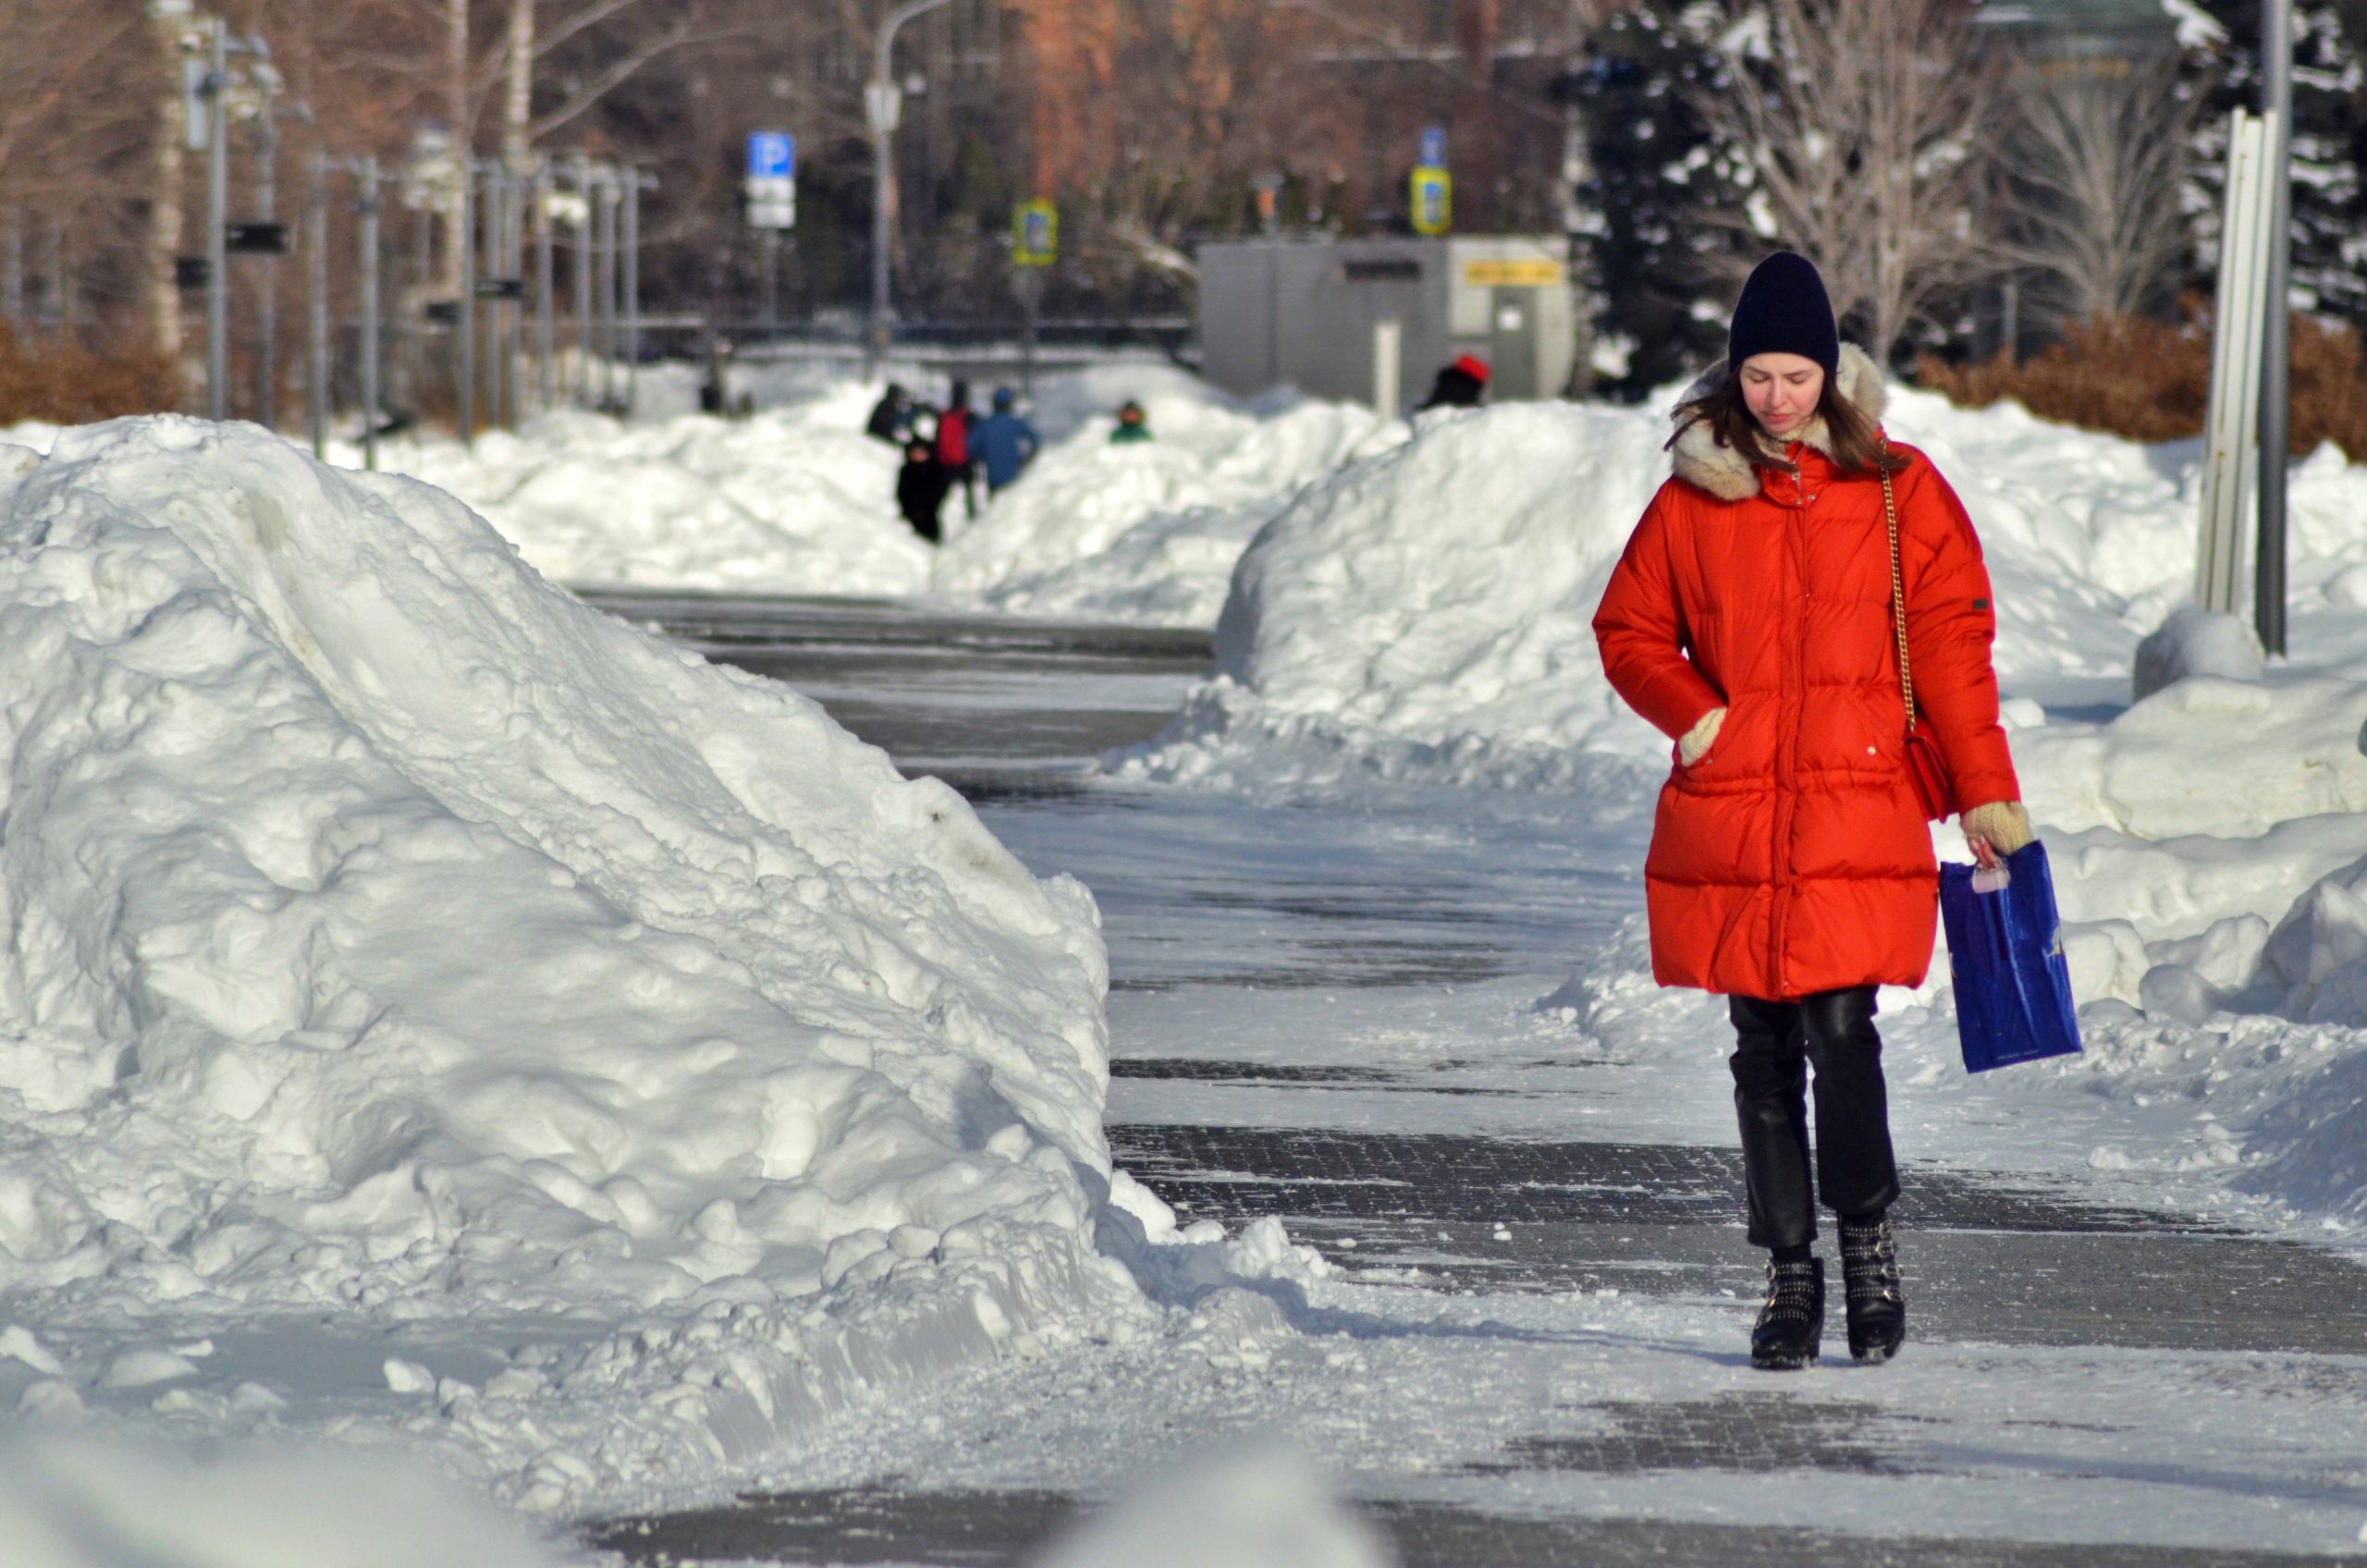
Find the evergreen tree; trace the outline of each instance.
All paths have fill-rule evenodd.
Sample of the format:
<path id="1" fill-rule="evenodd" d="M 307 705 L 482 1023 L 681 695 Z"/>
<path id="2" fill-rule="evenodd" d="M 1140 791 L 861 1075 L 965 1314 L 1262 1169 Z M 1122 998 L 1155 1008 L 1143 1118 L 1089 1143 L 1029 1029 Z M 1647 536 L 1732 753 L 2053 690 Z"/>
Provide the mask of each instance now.
<path id="1" fill-rule="evenodd" d="M 1580 195 L 1588 218 L 1585 250 L 1602 308 L 1596 325 L 1600 390 L 1608 396 L 1633 399 L 1705 367 L 1722 354 L 1728 287 L 1709 263 L 1728 237 L 1701 228 L 1690 214 L 1720 201 L 1737 207 L 1744 198 L 1732 183 L 1731 160 L 1720 156 L 1692 101 L 1696 91 L 1715 88 L 1725 67 L 1712 41 L 1725 18 L 1723 6 L 1702 0 L 1645 0 L 1599 30 L 1587 67 L 1570 82 L 1587 119 L 1591 174 Z"/>
<path id="2" fill-rule="evenodd" d="M 2362 185 L 2361 165 L 2367 163 L 2367 77 L 2348 13 L 2358 7 L 2329 0 L 2296 5 L 2292 202 L 2293 306 L 2297 310 L 2367 326 L 2367 185 Z M 2190 67 L 2201 76 L 2207 106 L 2197 137 L 2192 207 L 2199 271 L 2205 278 L 2216 274 L 2229 114 L 2238 107 L 2257 111 L 2262 104 L 2261 0 L 2205 0 L 2196 7 L 2224 31 L 2217 40 L 2207 39 L 2201 28 L 2188 28 Z"/>

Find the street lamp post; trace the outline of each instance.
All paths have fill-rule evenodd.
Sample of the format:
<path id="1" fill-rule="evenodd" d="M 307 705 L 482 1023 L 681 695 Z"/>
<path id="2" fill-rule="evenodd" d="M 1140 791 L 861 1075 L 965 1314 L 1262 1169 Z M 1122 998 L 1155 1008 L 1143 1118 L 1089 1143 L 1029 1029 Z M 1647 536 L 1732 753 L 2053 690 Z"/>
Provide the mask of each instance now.
<path id="1" fill-rule="evenodd" d="M 2293 62 L 2291 0 L 2271 0 L 2263 8 L 2263 111 L 2274 116 L 2275 141 L 2269 153 L 2274 208 L 2271 218 L 2262 391 L 2259 413 L 2259 514 L 2255 566 L 2255 628 L 2267 654 L 2287 654 L 2287 531 L 2290 381 L 2289 300 L 2291 270 L 2290 188 Z"/>
<path id="2" fill-rule="evenodd" d="M 896 33 L 908 22 L 944 5 L 950 0 L 906 0 L 889 13 L 877 35 L 874 74 L 865 90 L 866 119 L 873 135 L 875 154 L 875 197 L 868 363 L 875 371 L 889 344 L 889 325 L 890 252 L 893 199 L 892 137 L 901 116 L 901 93 L 892 82 L 892 47 Z"/>

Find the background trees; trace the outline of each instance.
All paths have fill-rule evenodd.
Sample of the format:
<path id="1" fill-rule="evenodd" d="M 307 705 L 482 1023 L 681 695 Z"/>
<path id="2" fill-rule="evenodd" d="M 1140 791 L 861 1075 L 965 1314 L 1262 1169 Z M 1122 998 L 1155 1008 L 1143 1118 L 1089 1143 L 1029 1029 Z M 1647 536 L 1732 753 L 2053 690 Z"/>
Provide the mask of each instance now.
<path id="1" fill-rule="evenodd" d="M 2031 343 L 2094 314 L 2175 313 L 2179 295 L 2208 290 L 2224 113 L 2256 92 L 2257 0 L 2122 6 L 2166 42 L 2151 58 L 2044 60 L 2007 28 L 1989 0 L 955 0 L 905 31 L 896 67 L 909 96 L 897 147 L 896 295 L 909 314 L 989 326 L 1012 316 L 1006 234 L 1012 203 L 1041 193 L 1062 203 L 1063 258 L 1047 304 L 1053 315 L 1110 317 L 1188 311 L 1196 243 L 1257 227 L 1256 188 L 1272 186 L 1283 231 L 1390 232 L 1404 227 L 1405 178 L 1425 126 L 1448 131 L 1460 229 L 1565 232 L 1601 325 L 1593 362 L 1610 388 L 1637 397 L 1711 358 L 1739 269 L 1779 242 L 1817 257 L 1855 331 L 1898 359 L 1995 343 L 2011 299 Z M 852 325 L 865 293 L 872 196 L 861 96 L 882 0 L 215 0 L 235 31 L 264 32 L 310 122 L 282 126 L 282 214 L 300 201 L 313 153 L 374 155 L 403 177 L 388 214 L 389 290 L 414 332 L 426 300 L 451 292 L 454 149 L 514 165 L 575 151 L 643 164 L 661 183 L 645 208 L 645 293 L 659 312 L 745 321 L 762 294 L 762 250 L 739 215 L 742 139 L 753 129 L 791 129 L 800 138 L 800 227 L 778 283 L 791 319 Z M 131 335 L 159 349 L 190 349 L 170 258 L 194 249 L 200 160 L 180 153 L 180 34 L 174 0 L 0 0 L 0 301 L 22 331 Z M 2358 57 L 2367 0 L 2303 0 L 2296 203 L 2300 301 L 2335 320 L 2367 321 L 2367 76 Z M 300 265 L 240 260 L 234 269 L 242 306 L 270 288 L 293 321 Z M 251 122 L 236 130 L 234 209 L 251 189 L 261 145 Z M 350 293 L 348 194 L 339 189 L 333 240 L 338 292 Z"/>

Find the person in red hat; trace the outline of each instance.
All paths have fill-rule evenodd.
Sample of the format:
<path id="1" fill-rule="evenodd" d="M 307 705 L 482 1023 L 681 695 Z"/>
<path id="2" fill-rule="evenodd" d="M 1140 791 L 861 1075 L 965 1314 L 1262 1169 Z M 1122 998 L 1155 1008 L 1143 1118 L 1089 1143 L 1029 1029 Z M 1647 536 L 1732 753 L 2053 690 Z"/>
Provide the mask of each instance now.
<path id="1" fill-rule="evenodd" d="M 1441 407 L 1479 407 L 1484 401 L 1491 373 L 1488 362 L 1473 354 L 1464 354 L 1438 372 L 1429 398 L 1417 407 L 1421 410 Z"/>

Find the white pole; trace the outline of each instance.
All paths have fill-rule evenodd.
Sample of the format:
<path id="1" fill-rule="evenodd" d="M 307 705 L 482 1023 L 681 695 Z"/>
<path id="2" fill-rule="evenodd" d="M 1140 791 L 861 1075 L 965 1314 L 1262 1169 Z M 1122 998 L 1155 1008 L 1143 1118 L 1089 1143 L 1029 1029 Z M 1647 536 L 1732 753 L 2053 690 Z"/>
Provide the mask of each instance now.
<path id="1" fill-rule="evenodd" d="M 2266 247 L 2275 195 L 2264 166 L 2276 135 L 2275 124 L 2238 110 L 2231 122 L 2220 273 L 2215 306 L 2214 366 L 2201 485 L 2202 526 L 2198 553 L 2197 600 L 2205 609 L 2234 614 L 2241 586 L 2241 543 L 2257 469 L 2262 352 L 2265 325 Z"/>
<path id="2" fill-rule="evenodd" d="M 1384 420 L 1394 418 L 1399 410 L 1402 398 L 1402 325 L 1396 318 L 1375 322 L 1373 328 L 1373 401 L 1376 413 Z"/>

